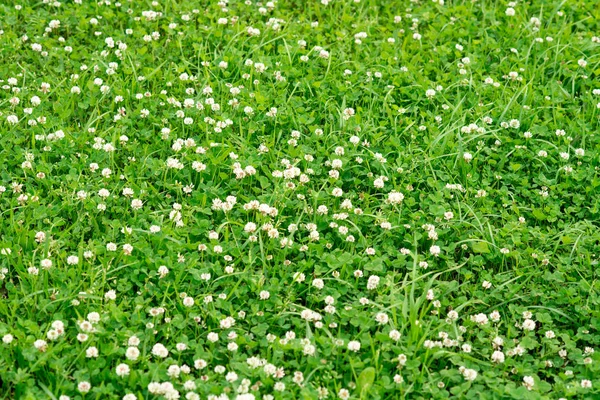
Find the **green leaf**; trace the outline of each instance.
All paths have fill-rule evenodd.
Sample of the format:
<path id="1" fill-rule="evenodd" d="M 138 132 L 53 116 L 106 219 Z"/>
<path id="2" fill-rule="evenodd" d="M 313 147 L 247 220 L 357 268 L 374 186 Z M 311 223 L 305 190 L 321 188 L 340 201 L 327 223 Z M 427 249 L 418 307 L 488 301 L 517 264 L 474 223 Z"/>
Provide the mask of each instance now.
<path id="1" fill-rule="evenodd" d="M 472 248 L 475 253 L 488 253 L 490 252 L 489 247 L 487 242 L 483 241 L 477 241 L 479 242 L 475 242 L 472 244 Z"/>
<path id="2" fill-rule="evenodd" d="M 532 349 L 536 348 L 538 345 L 538 343 L 533 337 L 529 336 L 525 336 L 521 341 L 521 343 L 520 343 L 522 347 L 529 350 Z"/>
<path id="3" fill-rule="evenodd" d="M 375 369 L 372 367 L 368 367 L 361 372 L 357 380 L 357 387 L 361 394 L 361 398 L 364 398 L 365 394 L 367 394 L 369 389 L 372 385 L 374 381 L 376 373 Z"/>
<path id="4" fill-rule="evenodd" d="M 541 209 L 537 208 L 533 209 L 532 213 L 535 218 L 539 220 L 545 220 L 547 216 L 544 213 Z"/>

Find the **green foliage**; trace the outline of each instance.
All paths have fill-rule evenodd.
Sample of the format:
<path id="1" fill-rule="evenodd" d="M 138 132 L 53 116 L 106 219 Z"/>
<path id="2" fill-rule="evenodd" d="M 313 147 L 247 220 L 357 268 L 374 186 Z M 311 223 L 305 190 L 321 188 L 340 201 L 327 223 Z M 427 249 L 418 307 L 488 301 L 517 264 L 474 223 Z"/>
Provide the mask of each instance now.
<path id="1" fill-rule="evenodd" d="M 598 131 L 600 111 L 599 5 L 594 1 L 533 0 L 529 2 L 336 0 L 242 1 L 5 1 L 0 8 L 0 399 L 322 399 L 600 399 L 600 301 L 598 277 L 600 188 Z"/>

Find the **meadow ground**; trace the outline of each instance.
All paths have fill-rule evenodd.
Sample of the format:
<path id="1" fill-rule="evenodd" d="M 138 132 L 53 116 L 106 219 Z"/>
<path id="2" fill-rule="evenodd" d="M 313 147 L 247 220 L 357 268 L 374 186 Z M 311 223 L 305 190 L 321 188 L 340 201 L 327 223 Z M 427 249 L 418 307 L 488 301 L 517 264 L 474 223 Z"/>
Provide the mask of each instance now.
<path id="1" fill-rule="evenodd" d="M 4 0 L 0 10 L 0 399 L 238 400 L 307 399 L 600 399 L 600 230 L 599 118 L 600 112 L 600 0 L 461 1 L 339 0 L 243 1 L 151 0 Z"/>

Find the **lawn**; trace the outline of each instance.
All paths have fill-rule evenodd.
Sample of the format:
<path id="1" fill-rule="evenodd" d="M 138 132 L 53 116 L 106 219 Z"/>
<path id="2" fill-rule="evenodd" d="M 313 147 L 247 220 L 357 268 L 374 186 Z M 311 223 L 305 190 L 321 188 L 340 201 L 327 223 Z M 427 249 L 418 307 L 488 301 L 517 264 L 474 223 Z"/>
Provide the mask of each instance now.
<path id="1" fill-rule="evenodd" d="M 73 400 L 479 399 L 600 399 L 600 0 L 457 1 L 447 0 L 209 0 L 3 0 L 0 11 L 0 399 Z"/>

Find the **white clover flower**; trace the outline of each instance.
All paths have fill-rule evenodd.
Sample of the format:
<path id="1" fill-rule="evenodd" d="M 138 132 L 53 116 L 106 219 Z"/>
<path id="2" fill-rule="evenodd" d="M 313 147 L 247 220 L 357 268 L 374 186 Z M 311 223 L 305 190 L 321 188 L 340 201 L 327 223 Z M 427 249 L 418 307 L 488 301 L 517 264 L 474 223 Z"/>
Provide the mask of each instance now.
<path id="1" fill-rule="evenodd" d="M 529 319 L 527 319 L 523 322 L 523 326 L 522 324 L 524 330 L 532 331 L 533 330 L 536 328 L 536 324 L 533 320 Z"/>
<path id="2" fill-rule="evenodd" d="M 477 378 L 478 372 L 472 369 L 465 369 L 467 368 L 463 369 L 462 374 L 465 380 L 469 381 L 473 381 Z"/>
<path id="3" fill-rule="evenodd" d="M 157 357 L 161 358 L 165 358 L 167 357 L 169 353 L 166 347 L 160 343 L 156 343 L 152 348 L 152 354 Z"/>
<path id="4" fill-rule="evenodd" d="M 592 388 L 592 382 L 591 380 L 583 379 L 582 381 L 581 379 L 580 386 L 585 389 Z"/>
<path id="5" fill-rule="evenodd" d="M 117 376 L 122 377 L 126 376 L 130 374 L 130 367 L 126 364 L 122 363 L 116 366 L 115 372 Z"/>
<path id="6" fill-rule="evenodd" d="M 358 341 L 350 341 L 348 344 L 348 350 L 355 352 L 357 352 L 360 350 L 361 346 L 360 342 Z"/>
<path id="7" fill-rule="evenodd" d="M 505 356 L 503 352 L 501 351 L 494 351 L 492 354 L 491 358 L 492 362 L 497 363 L 503 363 L 505 360 Z"/>
<path id="8" fill-rule="evenodd" d="M 90 383 L 86 381 L 83 381 L 78 383 L 77 388 L 80 393 L 86 393 L 90 391 L 92 386 L 91 385 Z"/>

